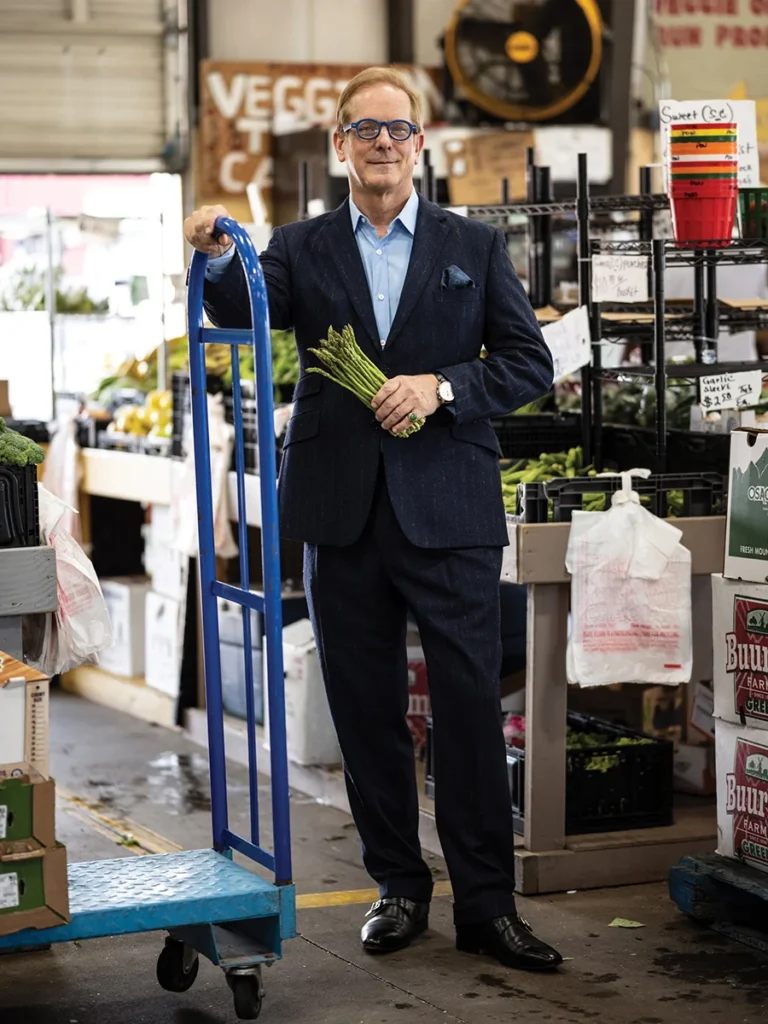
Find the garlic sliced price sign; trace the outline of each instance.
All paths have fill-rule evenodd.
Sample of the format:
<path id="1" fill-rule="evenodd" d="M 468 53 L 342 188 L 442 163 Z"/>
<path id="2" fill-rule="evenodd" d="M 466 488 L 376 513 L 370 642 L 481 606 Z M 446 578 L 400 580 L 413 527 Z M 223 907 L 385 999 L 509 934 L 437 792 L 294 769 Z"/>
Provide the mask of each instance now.
<path id="1" fill-rule="evenodd" d="M 553 358 L 554 368 L 554 380 L 558 381 L 576 372 L 591 362 L 591 339 L 588 312 L 586 306 L 581 306 L 554 322 L 543 326 L 542 333 Z"/>
<path id="2" fill-rule="evenodd" d="M 701 378 L 700 383 L 701 388 L 700 405 L 706 411 L 747 408 L 757 405 L 760 401 L 762 390 L 763 371 L 758 369 L 740 372 L 709 375 Z"/>
<path id="3" fill-rule="evenodd" d="M 592 297 L 594 302 L 638 303 L 647 302 L 649 298 L 648 281 L 648 271 L 649 261 L 647 256 L 611 255 L 602 254 L 592 257 Z"/>

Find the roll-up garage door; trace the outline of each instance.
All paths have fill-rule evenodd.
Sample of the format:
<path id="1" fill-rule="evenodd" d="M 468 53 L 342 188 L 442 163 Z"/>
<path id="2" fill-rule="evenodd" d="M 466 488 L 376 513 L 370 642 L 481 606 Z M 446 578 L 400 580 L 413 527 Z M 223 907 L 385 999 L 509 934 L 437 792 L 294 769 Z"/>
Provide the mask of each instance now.
<path id="1" fill-rule="evenodd" d="M 186 153 L 186 69 L 184 19 L 179 13 L 186 5 L 175 0 L 0 0 L 0 172 L 130 171 L 179 170 Z"/>

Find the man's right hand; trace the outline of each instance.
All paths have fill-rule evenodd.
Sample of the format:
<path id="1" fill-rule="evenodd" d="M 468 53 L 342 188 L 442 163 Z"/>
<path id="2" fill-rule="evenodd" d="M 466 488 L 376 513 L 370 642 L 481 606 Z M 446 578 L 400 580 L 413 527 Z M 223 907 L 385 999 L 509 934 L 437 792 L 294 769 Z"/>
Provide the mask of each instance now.
<path id="1" fill-rule="evenodd" d="M 184 235 L 187 242 L 196 250 L 208 254 L 212 259 L 224 254 L 232 246 L 232 239 L 224 233 L 217 238 L 213 235 L 216 218 L 230 216 L 227 210 L 221 205 L 203 207 L 193 212 L 184 222 Z"/>

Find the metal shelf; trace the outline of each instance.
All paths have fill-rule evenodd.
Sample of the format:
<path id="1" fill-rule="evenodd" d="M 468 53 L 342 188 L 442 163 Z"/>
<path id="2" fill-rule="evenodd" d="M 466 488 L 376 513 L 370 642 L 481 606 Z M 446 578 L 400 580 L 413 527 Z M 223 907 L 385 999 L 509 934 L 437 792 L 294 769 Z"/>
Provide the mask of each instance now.
<path id="1" fill-rule="evenodd" d="M 750 371 L 760 368 L 760 364 L 752 362 L 730 362 L 728 363 L 692 363 L 688 364 L 666 363 L 665 370 L 667 380 L 694 382 L 702 377 L 723 374 Z M 656 373 L 656 367 L 652 365 L 629 365 L 615 368 L 603 368 L 595 374 L 603 381 L 619 381 L 623 379 L 638 378 L 652 378 Z M 768 376 L 768 362 L 764 368 L 764 376 Z"/>
<path id="2" fill-rule="evenodd" d="M 664 241 L 666 266 L 695 266 L 703 262 L 714 263 L 718 265 L 742 265 L 768 262 L 768 239 L 737 239 L 717 248 L 698 247 L 680 247 L 673 241 Z M 644 241 L 612 241 L 592 239 L 592 254 L 617 255 L 652 256 L 652 242 Z"/>
<path id="3" fill-rule="evenodd" d="M 577 200 L 566 201 L 545 203 L 521 203 L 467 206 L 467 215 L 474 219 L 479 219 L 489 222 L 505 222 L 510 216 L 548 216 L 562 214 L 577 214 Z M 590 197 L 589 204 L 590 213 L 602 213 L 663 210 L 670 208 L 667 194 L 649 194 L 647 195 L 601 196 Z"/>

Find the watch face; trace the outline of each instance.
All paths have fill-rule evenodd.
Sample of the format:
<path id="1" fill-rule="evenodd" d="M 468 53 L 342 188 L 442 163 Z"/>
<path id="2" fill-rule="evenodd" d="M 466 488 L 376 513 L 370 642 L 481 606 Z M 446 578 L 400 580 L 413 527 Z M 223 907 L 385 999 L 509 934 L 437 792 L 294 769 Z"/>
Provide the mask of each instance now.
<path id="1" fill-rule="evenodd" d="M 449 381 L 444 380 L 439 384 L 438 392 L 440 399 L 445 402 L 453 401 L 454 396 L 452 387 Z"/>

